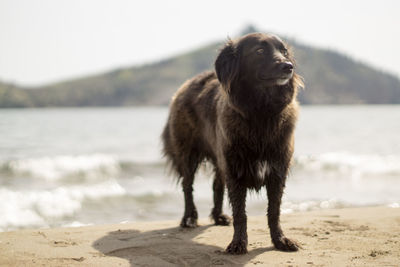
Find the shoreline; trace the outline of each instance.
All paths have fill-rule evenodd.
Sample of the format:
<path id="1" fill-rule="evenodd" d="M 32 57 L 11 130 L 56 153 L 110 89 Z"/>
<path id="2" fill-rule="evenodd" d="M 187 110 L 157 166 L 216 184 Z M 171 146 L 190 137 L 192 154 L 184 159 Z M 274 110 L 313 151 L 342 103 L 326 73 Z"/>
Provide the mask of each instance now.
<path id="1" fill-rule="evenodd" d="M 178 228 L 179 220 L 158 222 L 132 222 L 121 224 L 97 225 L 80 227 L 20 230 L 0 233 L 0 266 L 34 266 L 38 265 L 57 266 L 208 266 L 220 265 L 231 266 L 314 266 L 375 266 L 379 265 L 390 266 L 397 266 L 400 259 L 400 208 L 380 207 L 364 207 L 360 208 L 326 209 L 315 211 L 290 213 L 281 215 L 282 227 L 287 237 L 297 240 L 303 248 L 297 252 L 281 252 L 274 249 L 270 240 L 266 216 L 252 216 L 248 218 L 249 254 L 236 256 L 229 255 L 224 252 L 232 237 L 233 226 L 212 226 L 209 219 L 200 219 L 198 229 L 182 229 Z"/>

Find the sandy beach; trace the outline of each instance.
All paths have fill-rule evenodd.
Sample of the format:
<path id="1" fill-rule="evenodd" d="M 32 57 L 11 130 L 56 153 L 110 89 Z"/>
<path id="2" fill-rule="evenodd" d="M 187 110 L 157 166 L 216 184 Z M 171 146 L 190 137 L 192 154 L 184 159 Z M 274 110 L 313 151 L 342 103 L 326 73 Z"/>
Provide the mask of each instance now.
<path id="1" fill-rule="evenodd" d="M 400 208 L 369 207 L 367 208 L 335 209 L 289 214 L 282 216 L 282 224 L 287 236 L 299 241 L 303 249 L 297 252 L 289 253 L 277 251 L 272 246 L 267 227 L 266 217 L 250 217 L 248 223 L 249 245 L 249 254 L 238 256 L 227 255 L 224 251 L 231 239 L 233 231 L 232 225 L 228 227 L 211 225 L 209 219 L 202 219 L 197 229 L 181 229 L 177 227 L 178 221 L 132 223 L 69 228 L 26 230 L 0 233 L 0 266 L 202 266 L 267 266 L 399 266 L 400 258 Z"/>

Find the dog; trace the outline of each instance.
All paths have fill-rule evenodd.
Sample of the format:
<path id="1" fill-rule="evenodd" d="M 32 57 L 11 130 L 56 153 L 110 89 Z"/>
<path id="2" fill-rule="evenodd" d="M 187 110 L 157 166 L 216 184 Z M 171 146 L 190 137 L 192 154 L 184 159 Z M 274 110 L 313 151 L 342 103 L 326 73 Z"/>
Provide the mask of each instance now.
<path id="1" fill-rule="evenodd" d="M 198 216 L 192 193 L 194 177 L 200 163 L 207 160 L 213 165 L 215 174 L 213 183 L 214 205 L 210 215 L 216 225 L 230 225 L 230 218 L 222 212 L 223 197 L 226 185 L 232 209 L 234 232 L 233 238 L 226 251 L 232 254 L 247 254 L 247 219 L 245 209 L 247 189 L 257 191 L 266 187 L 268 199 L 268 223 L 273 244 L 278 249 L 284 251 L 297 251 L 299 247 L 297 243 L 284 236 L 279 220 L 281 200 L 294 148 L 294 132 L 298 109 L 296 97 L 298 88 L 303 86 L 302 78 L 293 71 L 295 65 L 292 53 L 286 44 L 277 36 L 263 33 L 252 33 L 235 40 L 229 40 L 220 51 L 215 61 L 215 70 L 200 74 L 184 83 L 173 96 L 168 119 L 162 134 L 163 152 L 182 185 L 185 204 L 184 214 L 180 224 L 181 227 L 196 227 Z"/>

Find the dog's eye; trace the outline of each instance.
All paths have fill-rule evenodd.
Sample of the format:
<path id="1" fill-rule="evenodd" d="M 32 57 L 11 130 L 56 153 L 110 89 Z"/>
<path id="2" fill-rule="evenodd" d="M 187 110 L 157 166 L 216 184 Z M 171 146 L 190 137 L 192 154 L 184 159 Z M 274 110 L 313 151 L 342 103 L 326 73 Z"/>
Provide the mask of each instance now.
<path id="1" fill-rule="evenodd" d="M 287 49 L 283 49 L 282 52 L 282 53 L 286 58 L 288 55 L 288 50 Z"/>
<path id="2" fill-rule="evenodd" d="M 263 54 L 264 53 L 264 49 L 261 48 L 256 50 L 257 54 Z"/>

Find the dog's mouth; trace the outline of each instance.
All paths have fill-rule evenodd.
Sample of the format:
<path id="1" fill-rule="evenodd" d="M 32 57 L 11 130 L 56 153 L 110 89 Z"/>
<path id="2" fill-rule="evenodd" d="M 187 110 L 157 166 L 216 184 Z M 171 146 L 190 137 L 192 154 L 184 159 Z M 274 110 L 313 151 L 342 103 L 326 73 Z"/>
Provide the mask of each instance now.
<path id="1" fill-rule="evenodd" d="M 269 77 L 261 76 L 259 78 L 264 81 L 268 82 L 272 84 L 283 85 L 287 84 L 289 81 L 293 76 L 293 72 L 290 73 L 278 76 L 273 77 Z"/>
<path id="2" fill-rule="evenodd" d="M 283 86 L 281 85 L 286 85 L 289 81 L 290 79 L 288 78 L 284 78 L 286 79 L 277 79 L 276 81 L 276 85 Z"/>

